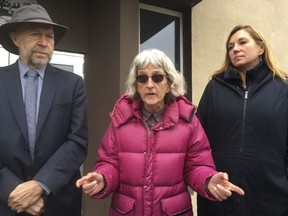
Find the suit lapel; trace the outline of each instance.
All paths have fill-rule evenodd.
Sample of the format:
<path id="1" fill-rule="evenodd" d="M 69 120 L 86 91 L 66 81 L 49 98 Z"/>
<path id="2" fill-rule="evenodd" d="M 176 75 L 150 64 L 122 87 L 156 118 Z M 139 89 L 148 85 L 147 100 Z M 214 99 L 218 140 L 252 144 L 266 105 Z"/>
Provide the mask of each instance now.
<path id="1" fill-rule="evenodd" d="M 26 117 L 25 112 L 25 108 L 23 98 L 22 86 L 19 73 L 18 63 L 17 62 L 7 67 L 7 72 L 3 75 L 4 82 L 3 82 L 7 91 L 8 99 L 10 104 L 16 120 L 23 135 L 28 145 L 27 128 Z M 36 142 L 41 130 L 42 130 L 44 124 L 52 104 L 53 100 L 56 90 L 57 85 L 56 78 L 57 74 L 57 70 L 48 64 L 45 73 L 40 100 L 39 112 L 38 117 L 36 138 Z"/>
<path id="2" fill-rule="evenodd" d="M 36 138 L 36 142 L 41 130 L 42 130 L 44 124 L 52 104 L 53 99 L 55 94 L 57 85 L 56 78 L 57 74 L 57 70 L 48 64 L 46 68 L 46 69 L 43 82 L 42 90 L 40 100 L 39 112 L 38 117 L 37 127 Z"/>
<path id="3" fill-rule="evenodd" d="M 3 82 L 7 90 L 8 99 L 10 104 L 16 120 L 22 133 L 25 138 L 25 139 L 28 144 L 27 131 L 27 125 L 26 120 L 25 109 L 24 105 L 23 98 L 22 86 L 19 73 L 18 63 L 17 62 L 6 68 L 7 69 L 7 73 L 3 76 L 4 82 Z"/>

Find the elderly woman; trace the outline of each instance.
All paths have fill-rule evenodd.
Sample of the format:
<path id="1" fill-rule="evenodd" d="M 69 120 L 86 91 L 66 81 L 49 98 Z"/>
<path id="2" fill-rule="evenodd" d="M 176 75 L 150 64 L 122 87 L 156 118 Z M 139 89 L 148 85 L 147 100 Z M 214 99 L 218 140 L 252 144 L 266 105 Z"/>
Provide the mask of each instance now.
<path id="1" fill-rule="evenodd" d="M 113 193 L 110 215 L 158 215 L 192 215 L 192 208 L 188 185 L 199 194 L 211 200 L 223 200 L 231 196 L 231 190 L 243 195 L 243 190 L 229 182 L 227 174 L 216 172 L 214 163 L 212 159 L 209 143 L 200 123 L 194 113 L 195 107 L 183 96 L 186 92 L 186 86 L 182 74 L 176 71 L 175 67 L 169 58 L 161 51 L 153 49 L 144 51 L 137 55 L 132 63 L 127 81 L 127 93 L 118 100 L 111 114 L 112 121 L 101 143 L 94 171 L 79 179 L 76 183 L 78 187 L 82 186 L 84 192 L 94 198 L 104 198 Z"/>

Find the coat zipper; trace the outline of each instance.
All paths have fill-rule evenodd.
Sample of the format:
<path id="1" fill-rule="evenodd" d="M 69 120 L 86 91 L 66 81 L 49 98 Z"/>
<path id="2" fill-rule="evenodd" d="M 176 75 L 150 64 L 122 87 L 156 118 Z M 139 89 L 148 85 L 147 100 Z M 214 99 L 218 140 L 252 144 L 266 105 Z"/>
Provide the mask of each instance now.
<path id="1" fill-rule="evenodd" d="M 244 102 L 243 111 L 243 115 L 242 128 L 241 141 L 240 152 L 244 151 L 243 150 L 244 142 L 245 131 L 246 125 L 245 127 L 246 123 L 246 111 L 248 96 L 248 90 L 245 90 Z"/>

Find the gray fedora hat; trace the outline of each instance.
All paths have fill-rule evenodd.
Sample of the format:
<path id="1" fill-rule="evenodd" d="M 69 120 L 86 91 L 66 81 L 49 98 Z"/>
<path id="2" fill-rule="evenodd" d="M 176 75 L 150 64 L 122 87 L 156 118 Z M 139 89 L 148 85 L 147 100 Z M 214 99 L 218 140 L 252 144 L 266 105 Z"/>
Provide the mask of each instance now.
<path id="1" fill-rule="evenodd" d="M 54 32 L 55 44 L 57 44 L 60 39 L 64 36 L 68 29 L 68 27 L 54 23 L 45 9 L 41 6 L 37 4 L 31 4 L 33 5 L 29 5 L 21 7 L 15 10 L 10 21 L 0 26 L 0 44 L 8 51 L 19 56 L 18 47 L 14 45 L 13 41 L 10 38 L 9 34 L 14 31 L 20 25 L 26 23 L 30 23 L 49 24 L 53 26 L 54 28 Z"/>

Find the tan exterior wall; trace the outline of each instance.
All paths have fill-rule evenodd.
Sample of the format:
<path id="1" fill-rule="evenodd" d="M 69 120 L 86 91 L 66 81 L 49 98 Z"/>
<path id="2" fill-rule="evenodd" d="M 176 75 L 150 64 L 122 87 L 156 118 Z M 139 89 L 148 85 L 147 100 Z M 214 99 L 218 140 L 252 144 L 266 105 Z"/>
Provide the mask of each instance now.
<path id="1" fill-rule="evenodd" d="M 288 72 L 288 56 L 287 52 L 288 46 L 288 0 L 282 0 L 272 1 L 270 0 L 220 0 L 203 0 L 192 9 L 192 94 L 193 102 L 197 105 L 211 74 L 217 69 L 220 68 L 224 60 L 225 50 L 225 42 L 232 28 L 238 24 L 247 24 L 252 25 L 257 29 L 262 32 L 264 36 L 267 40 L 275 56 L 277 62 L 281 69 Z"/>

